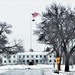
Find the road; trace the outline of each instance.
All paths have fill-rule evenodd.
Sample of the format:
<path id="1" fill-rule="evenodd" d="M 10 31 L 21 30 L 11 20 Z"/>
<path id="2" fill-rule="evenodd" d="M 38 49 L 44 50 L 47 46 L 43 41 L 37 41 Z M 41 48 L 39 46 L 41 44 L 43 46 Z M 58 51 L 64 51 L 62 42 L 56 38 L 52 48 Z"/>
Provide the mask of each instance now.
<path id="1" fill-rule="evenodd" d="M 75 73 L 63 73 L 65 74 L 61 73 L 59 74 L 53 73 L 52 69 L 40 69 L 42 68 L 37 69 L 33 68 L 28 68 L 30 69 L 16 69 L 9 71 L 6 72 L 1 74 L 0 75 L 75 75 Z"/>
<path id="2" fill-rule="evenodd" d="M 47 65 L 47 67 L 42 67 L 41 65 L 39 66 L 28 66 L 20 65 L 22 66 L 18 65 L 17 66 L 13 67 L 15 66 L 4 66 L 0 67 L 0 75 L 75 75 L 75 70 L 70 72 L 63 72 L 63 70 L 59 71 L 59 74 L 53 72 L 53 70 L 56 70 L 51 68 L 53 67 L 49 67 L 49 69 Z"/>
<path id="3" fill-rule="evenodd" d="M 19 69 L 15 70 L 17 69 L 13 70 L 12 70 L 5 73 L 0 74 L 1 75 L 45 75 L 44 70 L 42 69 L 25 69 L 17 70 Z M 46 70 L 45 69 L 45 71 L 46 71 Z M 53 75 L 53 74 L 52 73 L 52 75 Z"/>

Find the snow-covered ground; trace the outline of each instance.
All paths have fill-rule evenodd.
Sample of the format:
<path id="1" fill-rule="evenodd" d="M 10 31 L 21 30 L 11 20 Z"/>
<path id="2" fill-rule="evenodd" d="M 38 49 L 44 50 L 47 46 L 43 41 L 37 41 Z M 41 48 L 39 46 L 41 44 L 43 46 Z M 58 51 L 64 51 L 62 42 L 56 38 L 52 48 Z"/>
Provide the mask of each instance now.
<path id="1" fill-rule="evenodd" d="M 20 71 L 22 72 L 25 73 L 25 70 L 27 74 L 32 75 L 30 73 L 33 73 L 34 72 L 34 74 L 33 75 L 35 74 L 36 75 L 38 74 L 38 75 L 75 75 L 75 65 L 72 67 L 72 66 L 70 66 L 70 72 L 67 72 L 68 73 L 64 72 L 64 65 L 61 66 L 61 71 L 59 71 L 59 74 L 57 74 L 53 72 L 55 70 L 57 69 L 57 66 L 55 66 L 55 68 L 53 67 L 53 65 L 41 65 L 40 63 L 39 65 L 6 65 L 6 66 L 0 66 L 0 75 L 2 74 L 2 75 L 11 75 L 7 73 L 12 72 L 13 73 L 15 71 L 15 75 L 17 75 L 17 73 L 16 72 L 18 72 L 18 71 L 20 72 Z M 29 73 L 29 72 L 31 72 Z M 33 71 L 33 72 L 32 72 Z M 19 73 L 20 74 L 20 73 Z M 26 74 L 25 75 L 26 75 Z"/>

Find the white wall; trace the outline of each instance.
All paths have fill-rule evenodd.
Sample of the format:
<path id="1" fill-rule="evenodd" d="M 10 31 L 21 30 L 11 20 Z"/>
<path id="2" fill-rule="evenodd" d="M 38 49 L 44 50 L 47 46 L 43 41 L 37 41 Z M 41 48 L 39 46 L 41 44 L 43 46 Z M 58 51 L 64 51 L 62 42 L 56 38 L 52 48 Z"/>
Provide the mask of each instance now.
<path id="1" fill-rule="evenodd" d="M 29 62 L 32 60 L 34 60 L 34 64 L 45 64 L 43 63 L 52 65 L 53 64 L 55 59 L 54 54 L 50 54 L 50 55 L 46 57 L 46 60 L 44 57 L 48 52 L 24 52 L 22 53 L 18 53 L 15 55 L 10 55 L 8 56 L 4 54 L 2 56 L 2 63 L 3 65 L 7 65 L 20 64 L 26 64 L 26 65 L 30 63 L 26 62 L 29 60 Z M 40 57 L 41 55 L 42 57 Z M 6 56 L 6 57 L 5 58 L 5 56 Z M 15 56 L 15 57 L 14 58 L 14 56 Z M 20 56 L 20 57 L 19 58 L 19 56 Z M 28 56 L 28 57 L 27 58 L 27 56 Z M 33 57 L 32 58 L 32 56 L 33 56 Z M 37 57 L 36 58 L 36 56 L 37 56 Z M 9 57 L 10 57 L 10 58 L 9 59 Z M 6 62 L 5 63 L 5 61 L 6 61 Z M 10 61 L 11 61 L 11 62 L 10 63 Z M 15 61 L 15 62 L 14 63 L 14 61 Z M 37 61 L 39 62 L 36 62 Z M 50 61 L 51 61 L 51 62 L 50 63 Z"/>

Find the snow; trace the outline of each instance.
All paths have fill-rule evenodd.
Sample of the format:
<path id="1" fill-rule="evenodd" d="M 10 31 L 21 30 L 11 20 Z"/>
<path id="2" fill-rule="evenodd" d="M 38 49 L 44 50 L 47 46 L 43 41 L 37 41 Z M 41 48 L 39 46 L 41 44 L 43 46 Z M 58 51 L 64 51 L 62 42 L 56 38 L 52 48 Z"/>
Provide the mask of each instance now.
<path id="1" fill-rule="evenodd" d="M 65 72 L 64 69 L 64 65 L 61 66 L 61 71 L 59 71 L 59 74 L 52 72 L 54 71 L 52 70 L 56 70 L 57 66 L 55 66 L 55 69 L 53 67 L 53 65 L 44 65 L 38 64 L 40 65 L 12 65 L 0 66 L 0 74 L 5 73 L 12 70 L 22 70 L 33 69 L 37 70 L 35 69 L 40 69 L 42 72 L 43 73 L 46 75 L 50 75 L 48 74 L 53 75 L 75 75 L 75 64 L 72 68 L 72 66 L 70 66 L 70 72 Z"/>
<path id="2" fill-rule="evenodd" d="M 9 69 L 10 70 L 17 69 L 21 69 L 34 68 L 36 69 L 41 68 L 52 68 L 54 66 L 52 65 L 44 65 L 38 64 L 40 65 L 11 65 L 1 66 L 0 69 L 8 70 Z"/>
<path id="3" fill-rule="evenodd" d="M 49 53 L 47 52 L 41 52 L 43 51 L 39 52 L 31 52 L 27 51 L 29 52 L 25 52 L 17 53 L 17 55 L 23 54 L 21 55 L 25 54 L 23 55 L 32 55 L 30 54 L 34 55 L 38 55 L 45 54 L 45 55 Z"/>

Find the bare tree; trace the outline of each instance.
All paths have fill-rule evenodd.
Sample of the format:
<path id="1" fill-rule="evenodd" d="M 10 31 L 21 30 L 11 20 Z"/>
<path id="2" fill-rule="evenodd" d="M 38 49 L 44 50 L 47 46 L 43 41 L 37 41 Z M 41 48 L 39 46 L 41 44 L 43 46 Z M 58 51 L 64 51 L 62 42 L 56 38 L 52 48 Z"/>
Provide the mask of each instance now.
<path id="1" fill-rule="evenodd" d="M 6 22 L 2 23 L 1 21 L 0 24 L 0 49 L 1 49 L 0 53 L 2 53 L 6 51 L 2 48 L 5 48 L 6 44 L 8 44 L 7 34 L 11 34 L 12 31 L 9 29 L 13 26 L 6 24 Z"/>
<path id="2" fill-rule="evenodd" d="M 11 32 L 12 32 L 10 28 L 13 26 L 9 25 L 5 22 L 4 23 L 0 22 L 0 49 L 1 49 L 0 53 L 13 54 L 19 52 L 23 52 L 24 50 L 22 40 L 17 40 L 19 41 L 15 40 L 14 40 L 13 44 L 10 46 L 9 44 L 11 43 L 9 43 L 7 38 L 7 34 L 11 34 Z M 8 46 L 7 47 L 7 45 L 8 45 Z"/>
<path id="3" fill-rule="evenodd" d="M 60 56 L 61 56 L 62 52 L 64 52 L 65 56 L 65 71 L 69 71 L 69 59 L 72 54 L 75 50 L 75 46 L 69 51 L 67 47 L 71 40 L 72 41 L 74 38 L 75 40 L 75 12 L 73 9 L 72 11 L 70 7 L 67 7 L 66 9 L 66 7 L 58 5 L 54 3 L 53 4 L 47 7 L 45 12 L 42 13 L 42 22 L 38 24 L 38 30 L 35 31 L 35 34 L 37 34 L 39 38 L 38 39 L 39 42 L 42 43 L 52 46 L 53 46 L 53 50 L 56 51 L 57 57 Z"/>
<path id="4" fill-rule="evenodd" d="M 2 35 L 7 34 L 11 34 L 11 32 L 12 32 L 10 28 L 12 27 L 12 25 L 8 25 L 5 21 L 4 23 L 0 22 L 0 35 L 4 34 Z"/>
<path id="5" fill-rule="evenodd" d="M 9 46 L 9 45 L 4 48 L 4 50 L 5 50 L 7 54 L 15 54 L 19 52 L 24 52 L 23 41 L 21 40 L 14 40 L 11 46 Z"/>

